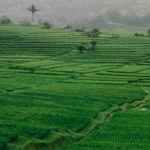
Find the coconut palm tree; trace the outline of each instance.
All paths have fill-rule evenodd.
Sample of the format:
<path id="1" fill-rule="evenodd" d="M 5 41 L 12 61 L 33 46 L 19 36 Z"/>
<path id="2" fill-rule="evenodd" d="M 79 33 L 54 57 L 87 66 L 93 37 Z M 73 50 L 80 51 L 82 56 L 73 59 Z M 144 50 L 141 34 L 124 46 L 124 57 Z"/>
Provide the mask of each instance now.
<path id="1" fill-rule="evenodd" d="M 31 6 L 27 8 L 32 14 L 32 24 L 34 20 L 34 12 L 35 14 L 38 10 L 39 12 L 39 10 L 34 4 L 32 5 Z"/>

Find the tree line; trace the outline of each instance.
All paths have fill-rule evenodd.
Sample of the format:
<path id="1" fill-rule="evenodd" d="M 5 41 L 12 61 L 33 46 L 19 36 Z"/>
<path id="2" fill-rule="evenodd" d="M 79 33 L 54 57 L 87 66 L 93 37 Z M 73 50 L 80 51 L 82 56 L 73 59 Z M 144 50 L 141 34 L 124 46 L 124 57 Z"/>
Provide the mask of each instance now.
<path id="1" fill-rule="evenodd" d="M 125 13 L 121 11 L 118 9 L 109 9 L 109 10 L 89 19 L 85 18 L 83 18 L 79 21 L 74 23 L 77 27 L 79 26 L 83 26 L 87 28 L 106 28 L 104 29 L 111 28 L 119 27 L 126 28 L 131 26 L 135 27 L 136 26 L 142 27 L 145 26 L 149 26 L 150 24 L 150 14 L 138 15 L 134 12 L 127 12 Z"/>

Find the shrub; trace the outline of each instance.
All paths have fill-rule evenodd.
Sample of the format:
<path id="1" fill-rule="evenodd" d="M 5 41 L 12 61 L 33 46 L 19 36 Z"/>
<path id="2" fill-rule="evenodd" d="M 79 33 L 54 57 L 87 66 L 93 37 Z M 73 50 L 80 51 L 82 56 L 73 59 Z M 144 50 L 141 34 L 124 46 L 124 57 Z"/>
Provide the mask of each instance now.
<path id="1" fill-rule="evenodd" d="M 99 36 L 98 35 L 94 33 L 90 32 L 86 32 L 82 35 L 95 38 Z"/>
<path id="2" fill-rule="evenodd" d="M 2 16 L 4 17 L 0 18 L 0 24 L 11 24 L 12 23 L 11 19 L 6 16 Z"/>
<path id="3" fill-rule="evenodd" d="M 91 47 L 92 45 L 91 50 L 95 50 L 96 44 L 97 46 L 97 41 L 92 41 L 91 43 L 90 41 Z"/>
<path id="4" fill-rule="evenodd" d="M 102 33 L 98 30 L 100 29 L 95 29 L 97 28 L 94 29 L 89 32 L 85 32 L 83 35 L 95 38 L 98 38 L 100 33 Z"/>
<path id="5" fill-rule="evenodd" d="M 83 52 L 85 49 L 84 45 L 82 44 L 80 44 L 77 48 L 80 52 L 80 54 L 83 54 Z"/>
<path id="6" fill-rule="evenodd" d="M 43 23 L 43 28 L 47 29 L 51 29 L 53 25 L 46 21 L 46 22 Z"/>
<path id="7" fill-rule="evenodd" d="M 84 42 L 82 43 L 77 48 L 80 51 L 80 54 L 83 54 L 84 51 L 93 50 L 93 46 L 91 48 L 92 42 L 91 43 Z M 95 46 L 95 45 L 94 45 Z M 94 48 L 95 48 L 95 47 Z"/>
<path id="8" fill-rule="evenodd" d="M 75 28 L 75 32 L 84 32 L 86 30 L 84 28 L 80 29 L 81 28 L 77 28 L 76 30 Z"/>
<path id="9" fill-rule="evenodd" d="M 133 34 L 136 36 L 144 36 L 144 34 L 138 33 Z"/>
<path id="10" fill-rule="evenodd" d="M 66 30 L 72 30 L 73 29 L 72 26 L 68 25 L 63 28 Z"/>
<path id="11" fill-rule="evenodd" d="M 95 28 L 91 31 L 94 33 L 100 33 L 99 29 Z"/>
<path id="12" fill-rule="evenodd" d="M 112 34 L 112 38 L 119 38 L 121 36 L 118 34 Z"/>

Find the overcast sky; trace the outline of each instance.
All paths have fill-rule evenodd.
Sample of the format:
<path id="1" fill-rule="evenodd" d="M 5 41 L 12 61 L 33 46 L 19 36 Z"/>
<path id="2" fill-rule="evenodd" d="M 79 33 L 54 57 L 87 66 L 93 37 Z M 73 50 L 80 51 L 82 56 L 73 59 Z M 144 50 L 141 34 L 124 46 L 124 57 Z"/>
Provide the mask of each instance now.
<path id="1" fill-rule="evenodd" d="M 150 12 L 150 0 L 0 0 L 0 17 L 4 15 L 11 17 L 13 21 L 17 21 L 18 22 L 25 19 L 31 19 L 31 15 L 30 14 L 26 8 L 31 5 L 34 4 L 41 10 L 35 14 L 36 21 L 37 20 L 41 18 L 44 20 L 47 20 L 54 23 L 55 24 L 67 24 L 67 23 L 72 21 L 72 20 L 84 17 L 92 17 L 102 13 L 109 9 L 118 9 L 122 11 L 129 11 L 133 10 L 135 12 L 139 14 L 145 14 Z"/>

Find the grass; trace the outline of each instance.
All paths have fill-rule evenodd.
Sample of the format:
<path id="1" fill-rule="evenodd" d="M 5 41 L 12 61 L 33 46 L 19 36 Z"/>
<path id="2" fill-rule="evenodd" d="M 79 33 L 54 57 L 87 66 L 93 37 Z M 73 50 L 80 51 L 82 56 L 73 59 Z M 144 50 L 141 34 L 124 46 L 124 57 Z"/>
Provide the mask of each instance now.
<path id="1" fill-rule="evenodd" d="M 66 31 L 62 29 L 57 29 L 45 30 L 38 27 L 24 27 L 13 25 L 15 26 L 0 26 L 0 96 L 0 149 L 17 150 L 21 149 L 31 142 L 41 143 L 53 142 L 60 136 L 65 137 L 67 141 L 70 134 L 77 136 L 82 133 L 82 137 L 87 136 L 83 133 L 78 132 L 82 129 L 88 127 L 89 122 L 93 122 L 93 118 L 111 108 L 119 106 L 125 103 L 131 103 L 138 100 L 142 100 L 146 94 L 142 87 L 149 87 L 150 83 L 149 66 L 149 54 L 150 38 L 146 37 L 133 37 L 134 33 L 130 31 L 113 31 L 120 34 L 120 38 L 116 39 L 112 39 L 112 31 L 105 31 L 100 37 L 95 39 L 98 43 L 95 51 L 86 51 L 81 55 L 76 48 L 81 42 L 89 42 L 93 40 L 79 33 L 72 31 Z M 111 119 L 100 131 L 92 131 L 91 135 L 79 143 L 65 149 L 89 149 L 106 148 L 110 144 L 114 149 L 120 148 L 121 141 L 116 141 L 113 136 L 106 138 L 107 132 L 111 131 L 112 135 L 117 132 L 116 138 L 121 140 L 118 136 L 124 136 L 120 133 L 127 132 L 118 128 L 112 133 L 111 124 Z M 128 115 L 127 120 L 130 129 L 130 119 L 132 122 L 132 115 L 142 113 L 137 111 L 127 111 Z M 122 148 L 131 148 L 138 150 L 138 146 L 134 147 L 134 143 L 129 147 L 128 142 L 130 140 L 127 135 L 126 142 Z M 117 126 L 117 119 L 120 120 L 120 125 L 123 125 L 119 116 L 114 118 L 113 124 Z M 55 147 L 61 147 L 64 141 L 60 141 L 61 144 L 55 144 Z M 116 115 L 127 117 L 124 113 L 117 113 Z M 138 141 L 141 133 L 135 137 Z M 139 126 L 144 128 L 143 123 Z M 32 145 L 30 149 L 32 150 L 34 146 Z M 97 139 L 96 143 L 93 141 Z M 114 147 L 118 144 L 118 147 Z"/>
<path id="2" fill-rule="evenodd" d="M 79 143 L 74 145 L 71 147 L 64 148 L 64 150 L 76 150 L 80 149 L 82 150 L 86 149 L 91 150 L 95 149 L 98 150 L 109 150 L 111 146 L 111 150 L 127 150 L 125 149 L 134 150 L 148 150 L 150 146 L 149 138 L 150 136 L 149 118 L 150 112 L 148 111 L 131 110 L 127 110 L 116 114 L 115 115 L 111 121 L 106 122 L 103 126 L 101 130 L 98 130 L 94 133 Z"/>

